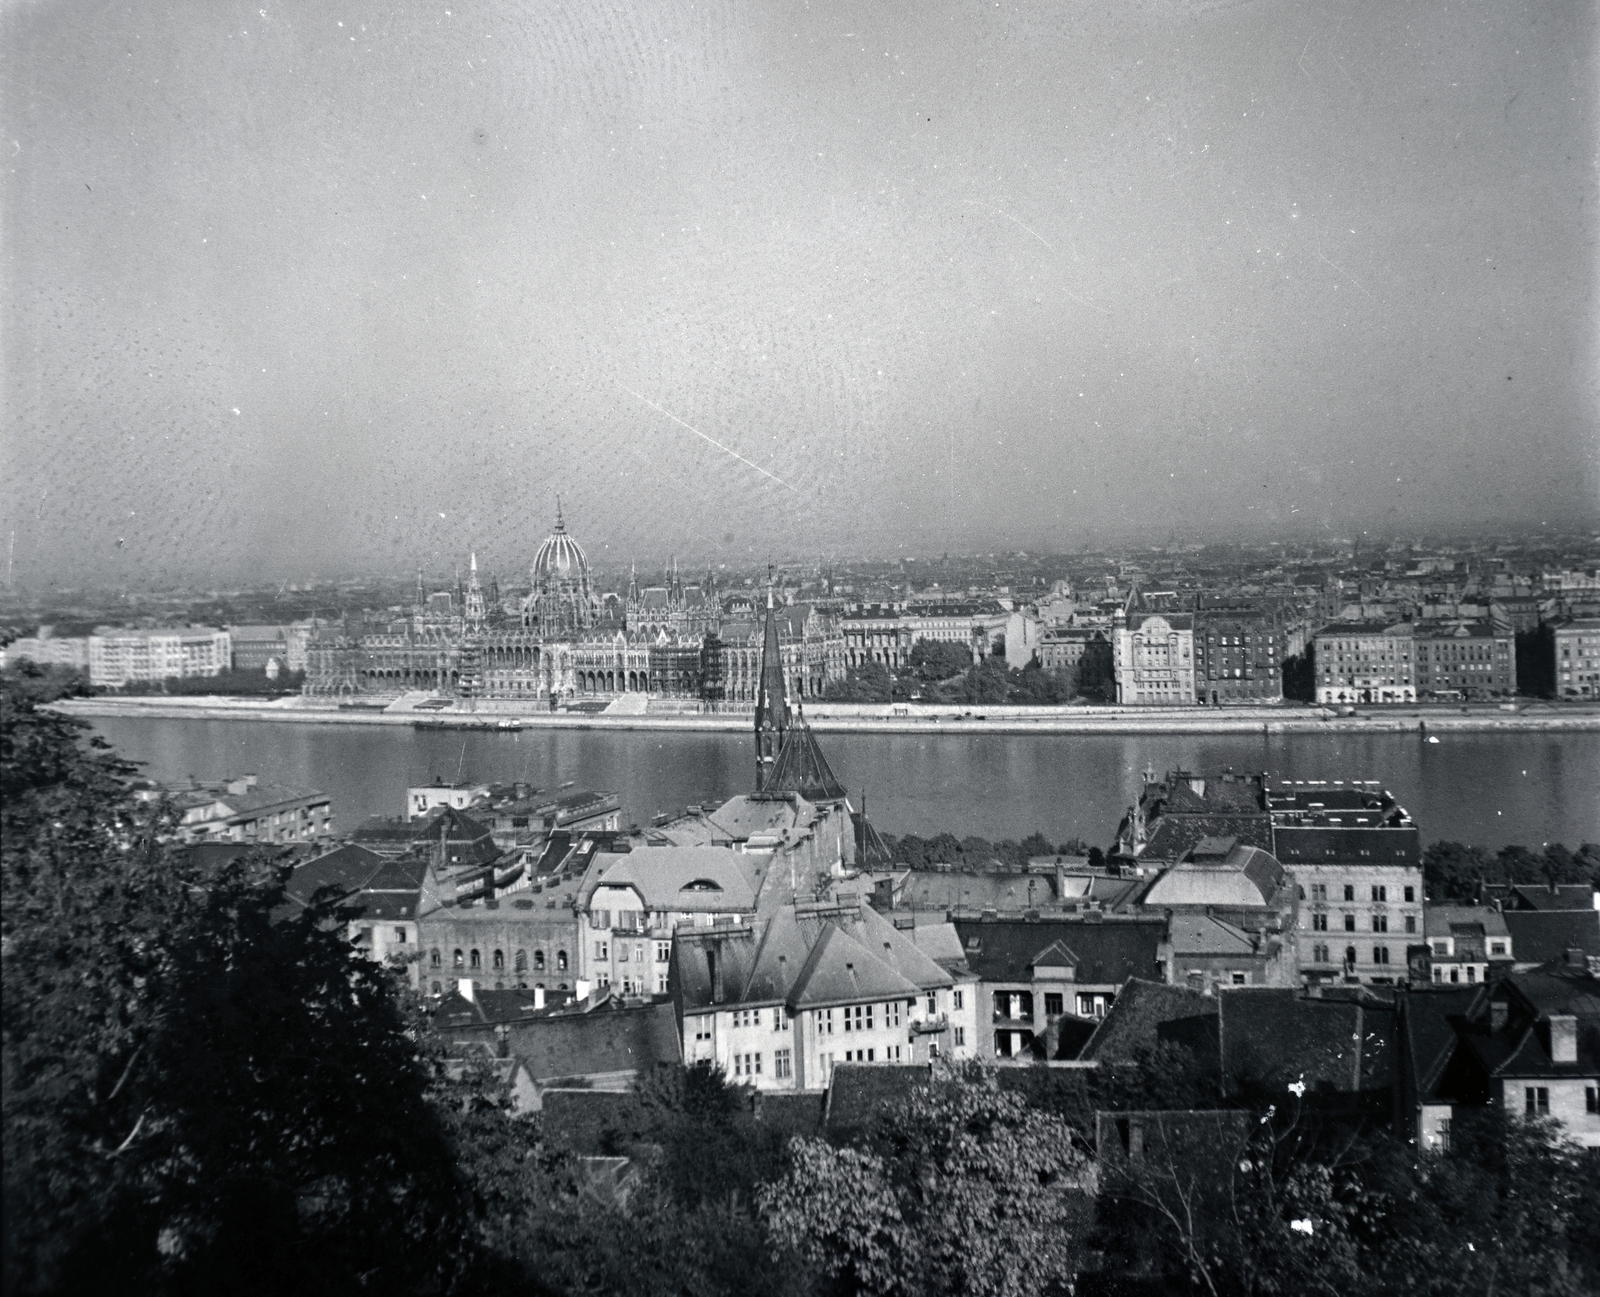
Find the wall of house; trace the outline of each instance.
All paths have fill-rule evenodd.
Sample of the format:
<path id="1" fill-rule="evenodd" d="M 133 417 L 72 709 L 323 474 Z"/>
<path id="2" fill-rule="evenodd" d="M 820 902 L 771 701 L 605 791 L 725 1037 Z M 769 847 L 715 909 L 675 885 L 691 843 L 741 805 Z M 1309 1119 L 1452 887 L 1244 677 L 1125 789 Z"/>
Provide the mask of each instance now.
<path id="1" fill-rule="evenodd" d="M 1299 974 L 1304 981 L 1330 981 L 1352 975 L 1361 982 L 1401 981 L 1407 978 L 1407 946 L 1423 942 L 1422 875 L 1420 866 L 1337 863 L 1321 865 L 1295 862 L 1291 869 L 1306 898 L 1300 902 L 1298 940 Z M 1357 954 L 1353 966 L 1345 967 L 1346 950 L 1353 946 Z M 1383 888 L 1384 900 L 1373 900 L 1373 887 Z M 1318 915 L 1326 919 L 1326 929 L 1317 927 Z M 1387 952 L 1387 961 L 1377 957 L 1379 949 Z M 1346 917 L 1354 920 L 1354 929 L 1347 927 Z M 1346 899 L 1347 886 L 1354 894 Z M 1386 930 L 1377 930 L 1380 919 Z"/>
<path id="2" fill-rule="evenodd" d="M 1549 1116 L 1558 1120 L 1569 1138 L 1586 1148 L 1600 1148 L 1600 1114 L 1589 1110 L 1588 1091 L 1600 1093 L 1600 1076 L 1570 1078 L 1528 1079 L 1509 1078 L 1502 1080 L 1500 1098 L 1504 1113 L 1510 1116 L 1527 1116 L 1526 1089 L 1543 1088 L 1548 1090 Z"/>

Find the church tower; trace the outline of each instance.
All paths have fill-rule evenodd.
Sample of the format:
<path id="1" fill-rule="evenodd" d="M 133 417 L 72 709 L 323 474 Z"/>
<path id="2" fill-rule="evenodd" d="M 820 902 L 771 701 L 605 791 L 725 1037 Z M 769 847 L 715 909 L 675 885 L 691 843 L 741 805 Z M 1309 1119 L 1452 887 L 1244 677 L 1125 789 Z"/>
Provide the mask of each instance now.
<path id="1" fill-rule="evenodd" d="M 479 583 L 475 551 L 470 556 L 469 578 L 463 602 L 465 618 L 470 626 L 481 627 L 486 615 L 485 599 Z"/>
<path id="2" fill-rule="evenodd" d="M 769 573 L 766 616 L 755 719 L 756 755 L 756 791 L 760 792 L 766 787 L 791 724 L 781 655 L 777 622 Z"/>

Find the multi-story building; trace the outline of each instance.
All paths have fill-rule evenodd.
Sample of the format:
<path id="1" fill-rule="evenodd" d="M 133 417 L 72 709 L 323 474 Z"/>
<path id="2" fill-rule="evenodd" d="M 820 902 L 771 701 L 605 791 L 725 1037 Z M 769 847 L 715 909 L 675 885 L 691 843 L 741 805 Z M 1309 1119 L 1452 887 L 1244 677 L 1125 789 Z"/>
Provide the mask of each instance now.
<path id="1" fill-rule="evenodd" d="M 953 1048 L 952 998 L 958 991 L 956 978 L 912 939 L 851 895 L 784 906 L 736 924 L 679 924 L 671 940 L 669 983 L 677 1015 L 684 1064 L 710 1061 L 733 1081 L 763 1090 L 817 1091 L 827 1087 L 835 1063 L 921 1063 Z"/>
<path id="2" fill-rule="evenodd" d="M 1072 681 L 1112 679 L 1114 675 L 1112 645 L 1105 632 L 1099 628 L 1062 626 L 1045 629 L 1039 644 L 1039 661 L 1042 669 L 1066 672 Z"/>
<path id="3" fill-rule="evenodd" d="M 1096 913 L 1066 920 L 988 917 L 954 920 L 967 962 L 976 976 L 978 1003 L 975 1046 L 977 1057 L 1024 1060 L 1055 1057 L 1065 1044 L 1074 1050 L 1083 1040 L 1062 1037 L 1067 1029 L 1104 1016 L 1128 978 L 1168 981 L 1170 953 L 1167 922 L 1164 918 L 1108 916 Z"/>
<path id="4" fill-rule="evenodd" d="M 255 774 L 247 774 L 227 780 L 145 791 L 144 798 L 167 796 L 179 814 L 177 833 L 184 842 L 285 843 L 330 841 L 333 835 L 333 813 L 329 796 L 321 791 L 260 782 Z"/>
<path id="5" fill-rule="evenodd" d="M 35 637 L 17 639 L 5 647 L 0 656 L 0 663 L 10 668 L 25 659 L 39 666 L 62 667 L 81 670 L 89 665 L 88 642 L 86 637 L 55 637 L 51 625 L 40 626 Z"/>
<path id="6" fill-rule="evenodd" d="M 1194 618 L 1188 613 L 1117 612 L 1113 633 L 1116 694 L 1118 704 L 1143 705 L 1193 706 L 1197 702 L 1194 654 Z"/>
<path id="7" fill-rule="evenodd" d="M 668 585 L 640 590 L 632 583 L 626 601 L 597 593 L 586 555 L 558 512 L 555 528 L 538 549 L 530 571 L 532 590 L 519 604 L 501 599 L 497 580 L 482 588 L 473 555 L 467 579 L 452 591 L 426 592 L 420 574 L 412 615 L 370 624 L 353 620 L 317 627 L 307 649 L 307 693 L 320 694 L 432 691 L 464 698 L 554 706 L 580 697 L 646 694 L 736 702 L 754 701 L 762 631 L 747 602 L 732 598 L 719 606 L 714 583 L 684 586 L 673 569 Z M 828 682 L 845 676 L 845 644 L 836 616 L 816 604 L 798 603 L 780 608 L 780 643 L 795 697 L 819 697 Z M 515 617 L 505 615 L 507 605 L 521 609 Z"/>
<path id="8" fill-rule="evenodd" d="M 306 670 L 307 648 L 312 628 L 309 622 L 286 624 L 242 624 L 229 627 L 233 668 L 237 670 L 263 670 L 275 661 L 281 669 L 296 672 Z"/>
<path id="9" fill-rule="evenodd" d="M 869 662 L 878 662 L 893 671 L 908 665 L 913 641 L 912 627 L 902 618 L 903 604 L 856 604 L 846 608 L 840 619 L 846 662 L 850 668 L 857 668 Z"/>
<path id="10" fill-rule="evenodd" d="M 1573 618 L 1556 625 L 1554 629 L 1554 651 L 1557 695 L 1561 697 L 1600 697 L 1600 618 Z"/>
<path id="11" fill-rule="evenodd" d="M 1277 619 L 1271 612 L 1252 608 L 1202 608 L 1196 612 L 1194 632 L 1195 672 L 1198 701 L 1215 705 L 1240 702 L 1278 702 L 1283 698 L 1281 665 L 1286 645 Z"/>
<path id="12" fill-rule="evenodd" d="M 1355 622 L 1330 624 L 1314 636 L 1317 703 L 1328 704 L 1408 703 L 1416 701 L 1412 629 L 1410 623 Z"/>
<path id="13" fill-rule="evenodd" d="M 1334 980 L 1390 985 L 1408 978 L 1408 948 L 1422 939 L 1423 903 L 1420 832 L 1404 809 L 1374 782 L 1286 781 L 1266 786 L 1266 798 L 1271 817 L 1274 855 L 1293 874 L 1302 892 L 1297 939 L 1301 978 L 1309 984 Z"/>
<path id="14" fill-rule="evenodd" d="M 120 687 L 132 682 L 158 682 L 170 678 L 215 677 L 231 665 L 231 638 L 227 631 L 201 627 L 175 628 L 123 628 L 99 627 L 88 639 L 88 662 L 91 684 L 98 687 Z"/>
<path id="15" fill-rule="evenodd" d="M 1516 694 L 1515 634 L 1508 625 L 1479 622 L 1453 624 L 1421 623 L 1413 627 L 1414 679 L 1417 697 L 1476 700 Z"/>
<path id="16" fill-rule="evenodd" d="M 1427 904 L 1424 913 L 1424 943 L 1413 948 L 1412 982 L 1458 985 L 1470 985 L 1488 982 L 1491 965 L 1500 964 L 1509 972 L 1515 959 L 1512 937 L 1499 910 L 1488 906 L 1460 906 Z"/>

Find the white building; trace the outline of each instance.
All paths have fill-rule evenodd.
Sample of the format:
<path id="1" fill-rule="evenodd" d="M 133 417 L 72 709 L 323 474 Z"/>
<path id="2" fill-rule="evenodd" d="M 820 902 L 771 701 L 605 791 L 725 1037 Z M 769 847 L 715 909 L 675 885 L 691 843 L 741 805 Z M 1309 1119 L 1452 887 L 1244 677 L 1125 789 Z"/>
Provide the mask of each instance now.
<path id="1" fill-rule="evenodd" d="M 1555 679 L 1558 697 L 1600 697 L 1600 618 L 1577 618 L 1558 625 L 1554 628 Z"/>
<path id="2" fill-rule="evenodd" d="M 88 638 L 88 662 L 91 686 L 118 687 L 134 682 L 159 682 L 169 678 L 215 677 L 231 666 L 231 639 L 228 632 L 205 627 L 132 629 L 101 627 Z"/>
<path id="3" fill-rule="evenodd" d="M 29 660 L 37 665 L 81 669 L 88 666 L 88 640 L 84 637 L 56 638 L 50 626 L 40 626 L 35 637 L 19 639 L 6 646 L 0 657 L 0 662 L 8 668 L 23 660 Z"/>
<path id="4" fill-rule="evenodd" d="M 1118 703 L 1128 705 L 1196 706 L 1193 614 L 1118 612 L 1115 617 L 1113 637 L 1115 679 Z"/>

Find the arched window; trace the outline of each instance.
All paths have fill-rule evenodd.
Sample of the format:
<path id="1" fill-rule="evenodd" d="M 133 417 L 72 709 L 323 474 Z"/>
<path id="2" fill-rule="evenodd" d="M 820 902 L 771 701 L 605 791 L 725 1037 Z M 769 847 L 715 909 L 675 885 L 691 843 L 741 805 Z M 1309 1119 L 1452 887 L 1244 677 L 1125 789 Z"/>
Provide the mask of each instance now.
<path id="1" fill-rule="evenodd" d="M 514 963 L 515 971 L 519 973 L 525 973 L 527 970 L 527 955 L 525 950 L 518 950 L 515 955 Z"/>
<path id="2" fill-rule="evenodd" d="M 430 952 L 429 962 L 431 967 L 438 968 L 442 966 L 442 959 L 440 950 L 434 947 Z"/>
<path id="3" fill-rule="evenodd" d="M 470 952 L 469 958 L 471 969 L 477 970 L 481 968 L 481 956 L 479 951 L 474 947 Z"/>
<path id="4" fill-rule="evenodd" d="M 505 961 L 504 952 L 499 949 L 495 949 L 492 956 L 493 966 L 496 971 L 503 971 L 505 966 Z"/>
<path id="5" fill-rule="evenodd" d="M 464 956 L 463 952 L 460 948 L 456 948 L 453 953 L 453 966 L 458 969 L 462 968 L 464 963 Z"/>
<path id="6" fill-rule="evenodd" d="M 534 968 L 536 972 L 541 972 L 545 970 L 545 953 L 540 949 L 536 949 L 534 953 Z"/>
<path id="7" fill-rule="evenodd" d="M 556 964 L 557 971 L 566 971 L 568 964 L 567 952 L 563 951 L 557 951 Z"/>

